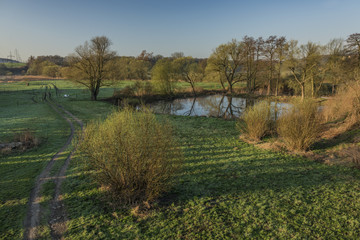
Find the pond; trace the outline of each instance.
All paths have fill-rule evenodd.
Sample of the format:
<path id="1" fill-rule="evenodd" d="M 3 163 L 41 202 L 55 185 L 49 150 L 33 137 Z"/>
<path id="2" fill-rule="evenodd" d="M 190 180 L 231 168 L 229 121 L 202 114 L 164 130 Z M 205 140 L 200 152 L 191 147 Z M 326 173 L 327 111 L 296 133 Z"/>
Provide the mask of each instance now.
<path id="1" fill-rule="evenodd" d="M 179 115 L 186 116 L 197 116 L 218 117 L 230 119 L 240 117 L 243 112 L 245 111 L 246 107 L 251 106 L 260 101 L 266 101 L 264 100 L 258 100 L 246 98 L 221 95 L 213 95 L 180 99 L 176 99 L 171 101 L 158 101 L 153 103 L 149 105 L 152 110 L 156 113 L 165 114 Z M 280 116 L 284 109 L 288 109 L 291 105 L 287 103 L 277 102 L 269 102 L 271 108 L 272 118 L 276 118 Z"/>

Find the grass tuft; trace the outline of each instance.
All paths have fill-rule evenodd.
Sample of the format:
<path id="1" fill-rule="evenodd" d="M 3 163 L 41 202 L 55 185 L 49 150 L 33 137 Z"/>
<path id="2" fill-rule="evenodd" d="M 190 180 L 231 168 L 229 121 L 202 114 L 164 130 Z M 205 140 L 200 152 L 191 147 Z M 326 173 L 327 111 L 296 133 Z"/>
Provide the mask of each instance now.
<path id="1" fill-rule="evenodd" d="M 252 140 L 258 141 L 271 131 L 271 127 L 270 106 L 266 101 L 262 101 L 246 109 L 242 117 L 238 120 L 236 125 L 239 131 L 243 134 L 248 138 Z"/>
<path id="2" fill-rule="evenodd" d="M 308 149 L 316 140 L 321 131 L 321 120 L 320 116 L 318 112 L 318 104 L 312 100 L 306 100 L 302 102 L 298 101 L 293 103 L 292 107 L 284 114 L 278 119 L 277 124 L 277 131 L 279 135 L 284 142 L 286 146 L 289 150 L 304 151 Z"/>

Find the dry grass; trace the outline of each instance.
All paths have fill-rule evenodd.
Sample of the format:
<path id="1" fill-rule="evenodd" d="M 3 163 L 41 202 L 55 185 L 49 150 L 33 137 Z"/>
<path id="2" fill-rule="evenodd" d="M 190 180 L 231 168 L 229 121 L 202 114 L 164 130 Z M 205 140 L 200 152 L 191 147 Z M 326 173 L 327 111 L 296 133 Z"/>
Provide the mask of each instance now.
<path id="1" fill-rule="evenodd" d="M 360 168 L 360 146 L 356 145 L 352 145 L 354 146 L 348 148 L 344 150 L 345 155 L 347 155 L 350 160 L 356 167 Z"/>
<path id="2" fill-rule="evenodd" d="M 86 159 L 88 167 L 99 172 L 95 176 L 95 180 L 101 185 L 108 189 L 112 197 L 121 203 L 125 203 L 130 204 L 154 200 L 162 193 L 168 190 L 171 185 L 172 178 L 179 168 L 179 161 L 181 158 L 181 154 L 172 135 L 172 129 L 168 123 L 161 123 L 157 121 L 155 117 L 148 109 L 138 112 L 129 108 L 126 108 L 120 112 L 115 112 L 111 115 L 103 122 L 89 124 L 84 131 L 83 138 L 80 148 Z"/>
<path id="3" fill-rule="evenodd" d="M 28 129 L 26 129 L 14 135 L 13 141 L 9 143 L 4 143 L 0 144 L 0 148 L 1 152 L 0 153 L 3 155 L 9 154 L 14 151 L 24 151 L 31 148 L 38 146 L 40 142 L 38 138 L 35 136 L 33 132 Z"/>
<path id="4" fill-rule="evenodd" d="M 323 113 L 325 121 L 335 121 L 340 119 L 351 118 L 351 122 L 355 123 L 360 121 L 360 81 L 355 81 L 347 84 L 342 87 L 335 96 L 327 101 L 324 108 Z"/>
<path id="5" fill-rule="evenodd" d="M 256 104 L 246 109 L 246 110 L 239 121 L 237 121 L 237 127 L 240 132 L 245 135 L 245 137 L 251 140 L 258 141 L 271 131 L 271 123 L 272 123 L 270 115 L 270 104 L 264 101 Z"/>
<path id="6" fill-rule="evenodd" d="M 319 135 L 321 131 L 321 118 L 318 112 L 318 107 L 317 103 L 311 100 L 307 100 L 303 102 L 294 102 L 292 107 L 282 116 L 278 119 L 277 124 L 277 131 L 280 137 L 283 141 L 286 146 L 289 150 L 302 151 L 306 150 L 315 142 Z"/>
<path id="7" fill-rule="evenodd" d="M 321 137 L 325 139 L 331 139 L 340 135 L 347 131 L 352 129 L 360 123 L 360 81 L 354 81 L 347 84 L 342 87 L 334 97 L 330 99 L 325 103 L 324 108 L 322 112 L 324 122 L 327 122 L 326 127 Z"/>

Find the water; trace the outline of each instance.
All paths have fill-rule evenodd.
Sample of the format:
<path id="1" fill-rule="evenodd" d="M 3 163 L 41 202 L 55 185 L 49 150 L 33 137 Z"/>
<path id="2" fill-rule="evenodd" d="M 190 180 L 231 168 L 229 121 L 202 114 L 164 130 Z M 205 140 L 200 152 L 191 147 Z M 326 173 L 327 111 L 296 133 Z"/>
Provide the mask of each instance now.
<path id="1" fill-rule="evenodd" d="M 188 116 L 200 116 L 228 118 L 233 118 L 240 117 L 243 112 L 245 111 L 246 107 L 251 106 L 260 101 L 265 101 L 263 100 L 257 100 L 238 97 L 234 97 L 222 95 L 209 95 L 211 96 L 206 96 L 194 98 L 176 99 L 172 101 L 160 101 L 150 104 L 150 108 L 152 108 L 155 113 Z M 289 108 L 291 105 L 287 103 L 275 102 L 270 102 L 273 119 L 279 117 L 284 110 Z"/>

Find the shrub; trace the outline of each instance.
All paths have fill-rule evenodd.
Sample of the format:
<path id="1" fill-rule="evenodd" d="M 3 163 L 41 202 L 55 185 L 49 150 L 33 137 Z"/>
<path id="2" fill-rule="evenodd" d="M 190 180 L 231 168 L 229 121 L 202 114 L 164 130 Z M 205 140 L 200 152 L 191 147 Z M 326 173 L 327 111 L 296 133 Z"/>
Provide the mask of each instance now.
<path id="1" fill-rule="evenodd" d="M 114 92 L 113 96 L 117 96 L 120 95 L 124 96 L 131 97 L 135 95 L 135 90 L 133 86 L 127 86 L 125 87 L 119 91 Z"/>
<path id="2" fill-rule="evenodd" d="M 306 100 L 302 102 L 294 102 L 291 108 L 278 119 L 277 124 L 277 132 L 284 142 L 288 149 L 293 150 L 303 151 L 308 149 L 316 140 L 320 132 L 321 128 L 321 121 L 320 115 L 318 111 L 318 104 L 311 100 Z"/>
<path id="3" fill-rule="evenodd" d="M 175 87 L 175 82 L 173 78 L 172 80 L 172 74 L 170 73 L 174 70 L 172 70 L 171 62 L 168 61 L 164 59 L 163 60 L 159 60 L 155 65 L 152 70 L 152 80 L 154 84 L 154 86 L 158 93 L 166 95 L 171 95 L 174 93 Z"/>
<path id="4" fill-rule="evenodd" d="M 38 146 L 40 142 L 38 138 L 35 136 L 33 132 L 28 129 L 19 132 L 14 135 L 13 140 L 12 142 L 6 143 L 0 143 L 0 154 L 8 154 L 15 150 L 25 151 L 25 150 Z"/>
<path id="5" fill-rule="evenodd" d="M 129 86 L 127 86 L 122 89 L 118 91 L 114 91 L 113 96 L 114 97 L 118 96 L 133 97 L 137 96 L 140 97 L 151 95 L 153 92 L 153 87 L 150 81 L 136 81 L 135 83 Z"/>
<path id="6" fill-rule="evenodd" d="M 142 96 L 151 95 L 153 91 L 152 87 L 152 83 L 151 85 L 150 81 L 136 81 L 134 85 L 134 92 L 136 96 Z"/>
<path id="7" fill-rule="evenodd" d="M 95 175 L 95 181 L 105 187 L 114 198 L 122 203 L 135 203 L 143 201 L 150 201 L 156 198 L 171 186 L 171 179 L 179 168 L 181 158 L 181 154 L 172 135 L 172 131 L 169 123 L 162 123 L 158 122 L 153 114 L 147 109 L 137 112 L 128 107 L 121 111 L 112 113 L 104 122 L 90 123 L 83 132 L 83 139 L 80 145 L 80 150 L 85 158 L 88 168 L 98 171 Z"/>
<path id="8" fill-rule="evenodd" d="M 28 129 L 24 130 L 23 130 L 18 133 L 14 135 L 14 142 L 20 142 L 21 144 L 21 149 L 24 150 L 32 148 L 39 145 L 39 140 L 34 134 L 34 132 Z"/>
<path id="9" fill-rule="evenodd" d="M 269 103 L 263 101 L 253 105 L 255 106 L 248 107 L 242 116 L 237 122 L 237 129 L 247 137 L 253 140 L 258 141 L 268 133 L 270 132 L 271 128 L 270 107 Z"/>

